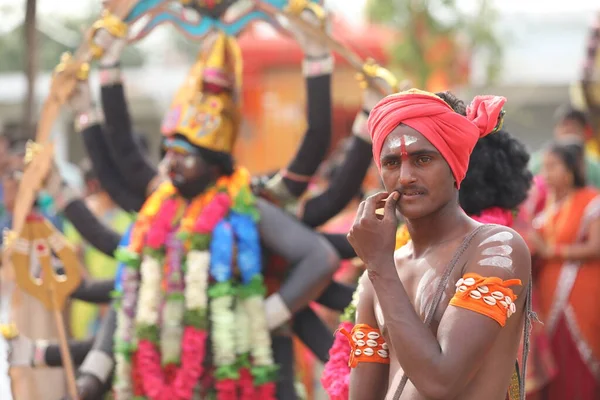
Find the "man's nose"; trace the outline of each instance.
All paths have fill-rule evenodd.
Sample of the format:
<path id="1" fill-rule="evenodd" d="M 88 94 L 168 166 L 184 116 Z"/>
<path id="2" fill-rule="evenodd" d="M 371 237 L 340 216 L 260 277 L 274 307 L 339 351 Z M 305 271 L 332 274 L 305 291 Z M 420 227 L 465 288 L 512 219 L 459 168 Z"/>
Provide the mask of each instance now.
<path id="1" fill-rule="evenodd" d="M 400 175 L 399 182 L 401 186 L 406 186 L 414 183 L 416 180 L 414 173 L 414 169 L 412 167 L 409 162 L 404 162 L 400 167 Z"/>

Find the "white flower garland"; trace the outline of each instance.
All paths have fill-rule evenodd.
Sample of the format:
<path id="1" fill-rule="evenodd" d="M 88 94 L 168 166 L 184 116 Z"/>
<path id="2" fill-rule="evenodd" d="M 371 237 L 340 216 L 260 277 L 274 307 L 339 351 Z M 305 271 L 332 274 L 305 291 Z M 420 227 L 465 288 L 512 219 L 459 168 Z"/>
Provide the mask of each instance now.
<path id="1" fill-rule="evenodd" d="M 159 314 L 159 306 L 161 303 L 162 292 L 161 287 L 161 265 L 156 259 L 146 254 L 140 266 L 141 274 L 141 282 L 138 295 L 136 318 L 136 323 L 148 326 L 152 326 L 158 324 Z"/>
<path id="2" fill-rule="evenodd" d="M 252 296 L 242 301 L 247 315 L 252 316 L 249 320 L 249 335 L 253 344 L 251 350 L 251 354 L 253 358 L 253 364 L 260 366 L 267 366 L 274 365 L 271 343 L 271 338 L 266 319 L 264 307 L 264 299 L 260 296 Z"/>
<path id="3" fill-rule="evenodd" d="M 252 345 L 250 329 L 250 319 L 243 306 L 242 301 L 238 301 L 235 308 L 236 328 L 235 335 L 236 333 L 236 353 L 239 355 L 243 355 L 249 353 L 251 349 Z"/>
<path id="4" fill-rule="evenodd" d="M 230 295 L 213 298 L 211 303 L 212 341 L 213 354 L 216 366 L 225 366 L 234 364 L 236 360 L 236 353 L 235 349 L 236 345 L 235 335 L 231 327 L 236 326 L 235 315 L 232 308 L 234 297 Z"/>
<path id="5" fill-rule="evenodd" d="M 191 250 L 187 255 L 187 269 L 185 277 L 185 307 L 187 310 L 202 309 L 206 309 L 208 305 L 208 300 L 207 291 L 209 271 L 210 261 L 210 251 L 205 251 Z"/>

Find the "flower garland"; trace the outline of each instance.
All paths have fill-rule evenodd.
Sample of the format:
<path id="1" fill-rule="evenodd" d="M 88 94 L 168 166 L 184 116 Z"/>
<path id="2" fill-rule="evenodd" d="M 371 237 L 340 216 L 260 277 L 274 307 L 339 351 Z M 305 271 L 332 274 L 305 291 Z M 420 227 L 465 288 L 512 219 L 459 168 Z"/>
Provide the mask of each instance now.
<path id="1" fill-rule="evenodd" d="M 130 246 L 118 250 L 117 257 L 127 265 L 123 273 L 122 291 L 118 293 L 117 328 L 115 332 L 116 380 L 114 387 L 116 400 L 142 399 L 157 400 L 190 400 L 203 376 L 207 338 L 211 327 L 215 387 L 218 400 L 238 399 L 238 387 L 243 397 L 259 395 L 267 400 L 275 398 L 275 378 L 277 368 L 273 361 L 270 338 L 263 306 L 265 291 L 261 269 L 260 239 L 257 226 L 258 212 L 249 186 L 250 176 L 246 170 L 238 168 L 232 176 L 220 178 L 217 184 L 187 205 L 169 182 L 161 185 L 145 203 L 132 230 Z"/>
<path id="2" fill-rule="evenodd" d="M 346 308 L 340 319 L 340 324 L 336 332 L 333 346 L 329 352 L 330 357 L 325 366 L 321 381 L 326 391 L 332 400 L 347 400 L 349 395 L 349 379 L 351 370 L 349 366 L 350 353 L 351 349 L 346 337 L 339 332 L 342 328 L 349 332 L 353 329 L 356 316 L 356 309 L 358 302 L 358 291 L 355 291 L 351 302 Z M 513 211 L 502 209 L 498 207 L 492 207 L 485 210 L 478 216 L 471 216 L 471 218 L 481 223 L 488 224 L 495 224 L 507 226 L 512 226 L 513 220 Z M 410 241 L 410 235 L 405 224 L 398 228 L 396 236 L 396 249 L 400 248 Z"/>

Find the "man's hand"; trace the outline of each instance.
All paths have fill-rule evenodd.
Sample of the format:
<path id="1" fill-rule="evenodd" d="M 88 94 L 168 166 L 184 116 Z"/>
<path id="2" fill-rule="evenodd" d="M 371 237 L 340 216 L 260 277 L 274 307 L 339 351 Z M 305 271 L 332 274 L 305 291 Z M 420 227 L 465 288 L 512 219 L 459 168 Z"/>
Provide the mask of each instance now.
<path id="1" fill-rule="evenodd" d="M 384 272 L 383 268 L 390 264 L 393 265 L 393 255 L 395 248 L 395 238 L 398 222 L 396 214 L 396 206 L 400 195 L 397 191 L 390 194 L 382 192 L 368 198 L 360 204 L 356 216 L 354 223 L 347 237 L 357 254 L 363 261 L 369 271 L 379 273 Z M 375 211 L 380 208 L 384 208 L 384 215 L 378 215 Z"/>
<path id="2" fill-rule="evenodd" d="M 323 40 L 315 38 L 311 35 L 305 32 L 299 26 L 290 20 L 290 25 L 289 30 L 303 50 L 306 57 L 313 59 L 321 59 L 329 56 L 331 52 L 327 45 Z M 323 15 L 318 15 L 314 10 L 307 8 L 300 13 L 300 18 L 304 21 L 318 28 L 324 27 L 326 33 L 329 28 L 329 17 L 323 9 Z"/>

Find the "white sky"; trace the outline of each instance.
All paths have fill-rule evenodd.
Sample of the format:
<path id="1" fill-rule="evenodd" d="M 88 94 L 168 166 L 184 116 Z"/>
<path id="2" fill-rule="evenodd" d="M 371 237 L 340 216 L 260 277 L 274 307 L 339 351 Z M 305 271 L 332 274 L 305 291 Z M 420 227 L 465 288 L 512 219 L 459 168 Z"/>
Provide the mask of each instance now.
<path id="1" fill-rule="evenodd" d="M 598 3 L 594 0 L 571 0 L 567 1 L 557 0 L 494 0 L 501 12 L 546 13 L 560 13 L 568 11 L 598 10 Z M 100 0 L 38 0 L 38 4 L 40 15 L 52 10 L 62 14 L 79 14 L 86 11 L 91 5 L 95 5 L 99 7 Z M 367 0 L 325 0 L 326 5 L 330 8 L 334 10 L 342 13 L 353 20 L 361 19 L 362 9 Z M 4 5 L 9 5 L 16 6 L 20 5 L 24 8 L 25 0 L 0 0 L 0 7 Z M 477 0 L 460 0 L 459 4 L 466 8 L 470 8 L 477 4 Z"/>

